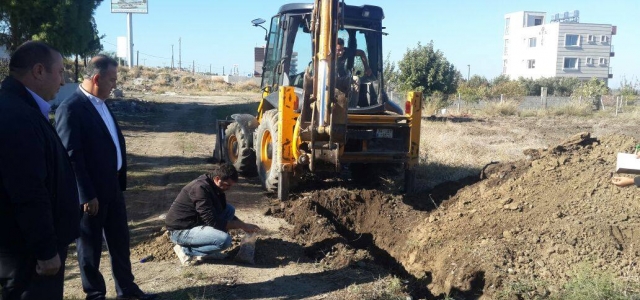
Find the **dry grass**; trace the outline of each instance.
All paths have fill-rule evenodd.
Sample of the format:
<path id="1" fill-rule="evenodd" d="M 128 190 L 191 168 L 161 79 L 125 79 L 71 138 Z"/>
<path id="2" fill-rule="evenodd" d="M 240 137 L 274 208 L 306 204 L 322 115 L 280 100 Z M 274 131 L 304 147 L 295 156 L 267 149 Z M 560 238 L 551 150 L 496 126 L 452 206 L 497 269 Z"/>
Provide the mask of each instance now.
<path id="1" fill-rule="evenodd" d="M 547 143 L 519 126 L 509 126 L 514 122 L 519 122 L 521 117 L 510 117 L 488 118 L 484 121 L 480 119 L 476 121 L 464 122 L 438 121 L 423 121 L 421 127 L 420 156 L 420 163 L 417 168 L 416 189 L 421 190 L 431 188 L 440 183 L 457 180 L 469 176 L 477 176 L 484 166 L 494 161 L 501 162 L 513 161 L 524 157 L 522 149 L 530 148 L 535 149 L 547 147 Z M 515 143 L 519 147 L 514 147 Z"/>
<path id="2" fill-rule="evenodd" d="M 388 276 L 387 277 L 381 278 L 367 285 L 352 285 L 346 288 L 346 292 L 339 294 L 344 300 L 367 299 L 392 300 L 403 300 L 408 299 L 404 285 L 398 277 Z"/>
<path id="3" fill-rule="evenodd" d="M 260 86 L 258 83 L 251 81 L 246 81 L 233 85 L 232 88 L 234 91 L 243 92 L 259 92 L 260 90 Z"/>
<path id="4" fill-rule="evenodd" d="M 492 116 L 513 116 L 518 114 L 518 109 L 519 103 L 514 100 L 505 100 L 507 101 L 491 102 L 482 110 L 485 115 Z"/>
<path id="5" fill-rule="evenodd" d="M 573 101 L 568 104 L 563 106 L 554 107 L 547 110 L 546 111 L 542 110 L 545 114 L 556 116 L 588 116 L 593 114 L 593 109 L 592 104 L 585 101 L 579 102 L 581 101 Z"/>

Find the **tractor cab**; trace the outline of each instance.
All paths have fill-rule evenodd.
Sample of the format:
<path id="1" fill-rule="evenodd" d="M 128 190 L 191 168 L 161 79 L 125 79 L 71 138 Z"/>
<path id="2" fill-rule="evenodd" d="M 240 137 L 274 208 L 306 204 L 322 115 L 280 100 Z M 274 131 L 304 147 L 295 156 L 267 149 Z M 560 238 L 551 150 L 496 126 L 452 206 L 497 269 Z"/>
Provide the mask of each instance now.
<path id="1" fill-rule="evenodd" d="M 361 114 L 380 114 L 388 113 L 403 114 L 402 110 L 388 99 L 383 86 L 382 27 L 383 12 L 380 7 L 368 5 L 352 6 L 340 3 L 338 12 L 341 16 L 337 38 L 344 41 L 344 52 L 340 54 L 333 48 L 330 55 L 334 65 L 335 87 L 348 97 L 348 113 Z M 276 109 L 278 102 L 278 91 L 280 86 L 293 86 L 299 99 L 305 99 L 299 103 L 301 109 L 313 90 L 309 79 L 305 87 L 305 77 L 313 76 L 313 59 L 314 51 L 311 31 L 313 4 L 288 4 L 282 6 L 272 19 L 266 37 L 267 42 L 265 53 L 261 86 L 265 94 L 265 101 Z"/>

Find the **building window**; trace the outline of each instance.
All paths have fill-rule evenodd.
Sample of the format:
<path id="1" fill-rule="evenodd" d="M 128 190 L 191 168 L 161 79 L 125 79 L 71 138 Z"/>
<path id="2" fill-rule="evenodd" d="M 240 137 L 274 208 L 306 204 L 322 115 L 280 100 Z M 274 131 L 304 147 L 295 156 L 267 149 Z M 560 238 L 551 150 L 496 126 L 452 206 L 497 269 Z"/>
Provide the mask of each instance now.
<path id="1" fill-rule="evenodd" d="M 568 34 L 566 34 L 565 39 L 565 46 L 580 46 L 580 35 Z"/>
<path id="2" fill-rule="evenodd" d="M 535 60 L 533 59 L 529 60 L 527 60 L 528 68 L 529 69 L 534 69 L 535 67 Z"/>
<path id="3" fill-rule="evenodd" d="M 596 36 L 594 35 L 588 35 L 588 41 L 589 43 L 593 43 L 597 42 L 596 40 Z"/>
<path id="4" fill-rule="evenodd" d="M 507 68 L 508 60 L 504 59 L 506 60 L 503 60 L 503 72 L 501 73 L 506 74 L 507 72 Z"/>
<path id="5" fill-rule="evenodd" d="M 504 55 L 508 55 L 508 50 L 509 40 L 507 39 L 505 39 L 504 46 Z"/>
<path id="6" fill-rule="evenodd" d="M 586 60 L 586 65 L 593 65 L 593 58 L 589 57 L 587 57 Z"/>
<path id="7" fill-rule="evenodd" d="M 599 58 L 599 65 L 606 66 L 608 61 L 607 62 L 607 58 Z"/>
<path id="8" fill-rule="evenodd" d="M 578 68 L 578 63 L 579 59 L 574 57 L 565 57 L 564 60 L 563 69 L 572 69 L 577 70 Z"/>
<path id="9" fill-rule="evenodd" d="M 609 41 L 609 37 L 605 35 L 602 35 L 601 38 L 601 42 L 604 43 L 608 43 Z"/>
<path id="10" fill-rule="evenodd" d="M 531 47 L 536 47 L 536 44 L 537 40 L 534 36 L 534 38 L 529 38 L 528 43 L 530 48 Z"/>
<path id="11" fill-rule="evenodd" d="M 505 35 L 508 35 L 509 34 L 510 24 L 510 18 L 506 18 L 505 21 Z"/>
<path id="12" fill-rule="evenodd" d="M 534 19 L 534 26 L 537 26 L 542 25 L 542 18 L 538 18 Z"/>

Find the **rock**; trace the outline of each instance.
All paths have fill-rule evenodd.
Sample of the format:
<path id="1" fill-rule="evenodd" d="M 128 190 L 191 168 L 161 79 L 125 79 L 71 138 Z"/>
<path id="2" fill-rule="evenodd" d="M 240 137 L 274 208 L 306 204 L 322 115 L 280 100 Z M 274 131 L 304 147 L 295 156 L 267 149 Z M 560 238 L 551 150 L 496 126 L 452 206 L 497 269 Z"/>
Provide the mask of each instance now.
<path id="1" fill-rule="evenodd" d="M 513 203 L 505 205 L 504 204 L 503 208 L 509 210 L 517 210 L 519 209 L 519 205 L 516 203 Z"/>
<path id="2" fill-rule="evenodd" d="M 118 89 L 114 89 L 113 91 L 112 89 L 111 95 L 112 93 L 113 97 L 120 98 L 124 97 L 124 94 L 122 90 Z"/>
<path id="3" fill-rule="evenodd" d="M 500 200 L 500 204 L 505 205 L 509 204 L 509 203 L 513 202 L 513 199 L 511 198 L 508 198 Z"/>

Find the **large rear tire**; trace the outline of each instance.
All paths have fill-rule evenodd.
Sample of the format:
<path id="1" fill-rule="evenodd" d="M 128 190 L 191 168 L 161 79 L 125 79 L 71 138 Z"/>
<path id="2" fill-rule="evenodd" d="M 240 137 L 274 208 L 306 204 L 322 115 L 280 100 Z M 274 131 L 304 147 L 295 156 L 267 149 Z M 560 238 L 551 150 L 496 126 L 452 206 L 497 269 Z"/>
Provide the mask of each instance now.
<path id="1" fill-rule="evenodd" d="M 246 132 L 242 126 L 239 122 L 233 122 L 225 129 L 225 138 L 222 147 L 224 157 L 223 159 L 227 162 L 234 165 L 234 166 L 242 176 L 256 176 L 256 155 L 254 150 L 250 148 L 250 142 L 251 137 L 244 133 Z"/>
<path id="2" fill-rule="evenodd" d="M 256 146 L 256 165 L 259 177 L 262 184 L 265 189 L 271 192 L 277 192 L 280 174 L 276 161 L 276 154 L 278 142 L 278 116 L 276 108 L 268 111 L 264 112 L 262 121 L 256 130 L 256 138 L 255 142 Z"/>

